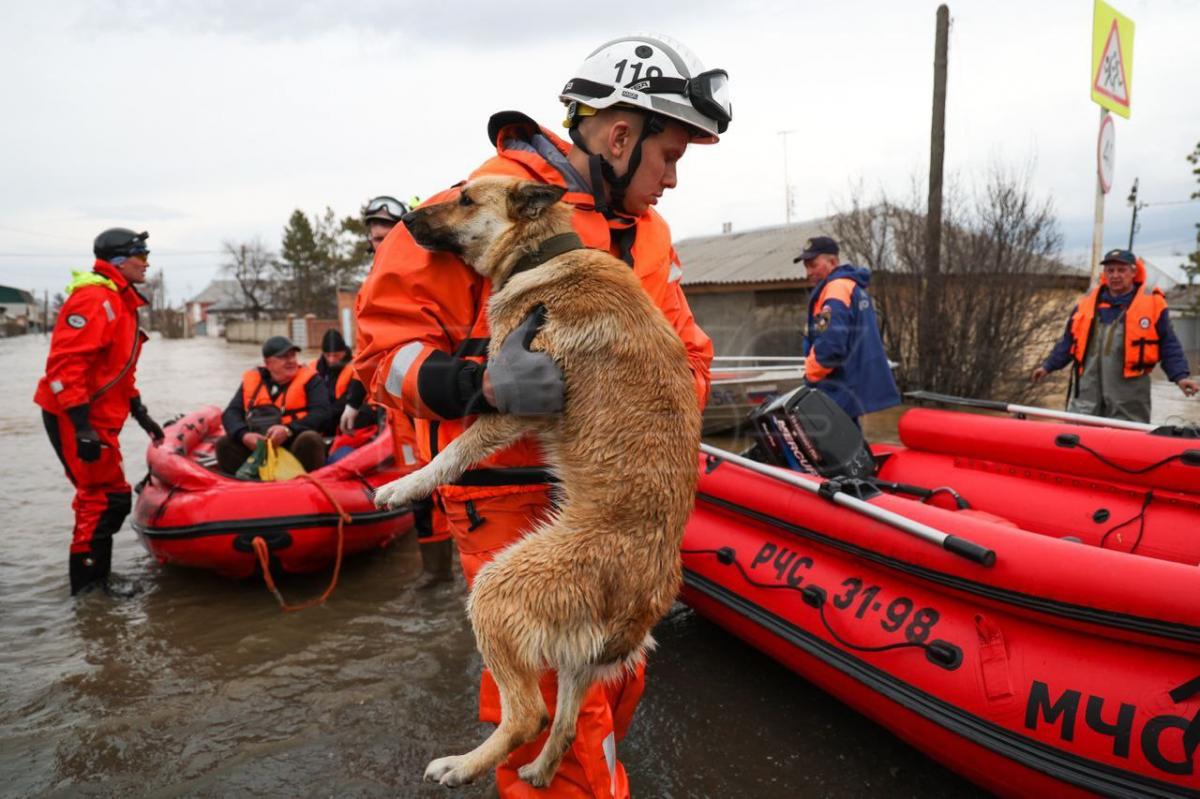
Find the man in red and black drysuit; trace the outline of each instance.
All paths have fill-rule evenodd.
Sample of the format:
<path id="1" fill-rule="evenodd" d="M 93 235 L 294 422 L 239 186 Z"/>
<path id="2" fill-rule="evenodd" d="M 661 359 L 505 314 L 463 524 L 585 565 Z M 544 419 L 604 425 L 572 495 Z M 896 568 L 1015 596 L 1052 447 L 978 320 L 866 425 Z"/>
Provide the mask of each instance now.
<path id="1" fill-rule="evenodd" d="M 139 329 L 137 309 L 147 302 L 134 287 L 144 282 L 148 264 L 147 233 L 116 227 L 101 233 L 94 241 L 95 264 L 91 272 L 74 272 L 54 329 L 44 377 L 39 382 L 34 400 L 43 410 L 43 421 L 52 444 L 77 492 L 73 504 L 75 522 L 69 557 L 71 594 L 98 584 L 108 590 L 113 535 L 119 530 L 131 507 L 131 491 L 124 475 L 117 436 L 130 414 L 157 444 L 164 437 L 161 427 L 148 415 L 135 384 L 136 365 L 146 334 Z"/>

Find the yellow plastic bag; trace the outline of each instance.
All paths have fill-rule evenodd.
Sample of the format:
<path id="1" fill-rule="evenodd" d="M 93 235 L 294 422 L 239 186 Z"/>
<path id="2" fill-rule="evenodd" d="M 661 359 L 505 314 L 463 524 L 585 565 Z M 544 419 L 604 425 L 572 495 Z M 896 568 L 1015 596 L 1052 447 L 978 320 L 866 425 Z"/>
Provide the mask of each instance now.
<path id="1" fill-rule="evenodd" d="M 277 447 L 267 439 L 266 457 L 259 467 L 258 473 L 260 481 L 287 481 L 306 473 L 305 469 L 291 452 L 281 447 Z"/>

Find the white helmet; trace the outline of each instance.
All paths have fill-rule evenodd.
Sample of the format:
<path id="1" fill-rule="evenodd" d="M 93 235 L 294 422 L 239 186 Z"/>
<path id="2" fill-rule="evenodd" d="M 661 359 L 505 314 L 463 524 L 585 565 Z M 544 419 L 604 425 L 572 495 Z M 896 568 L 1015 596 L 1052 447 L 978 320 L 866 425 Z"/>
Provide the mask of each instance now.
<path id="1" fill-rule="evenodd" d="M 682 44 L 666 36 L 655 34 L 636 33 L 604 43 L 589 55 L 572 79 L 563 88 L 560 99 L 571 107 L 568 117 L 574 119 L 578 103 L 598 110 L 619 104 L 642 109 L 683 123 L 693 134 L 693 141 L 700 143 L 715 143 L 728 126 L 732 117 L 727 74 L 724 70 L 704 70 L 698 59 Z"/>

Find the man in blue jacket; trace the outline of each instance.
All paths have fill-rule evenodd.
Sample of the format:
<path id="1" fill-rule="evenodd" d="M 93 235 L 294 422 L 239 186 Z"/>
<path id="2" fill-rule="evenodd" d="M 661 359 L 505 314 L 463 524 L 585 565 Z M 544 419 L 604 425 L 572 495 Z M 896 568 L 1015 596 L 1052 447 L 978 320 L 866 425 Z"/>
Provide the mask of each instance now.
<path id="1" fill-rule="evenodd" d="M 806 382 L 827 394 L 858 424 L 861 415 L 897 405 L 900 399 L 881 340 L 874 307 L 866 290 L 871 275 L 867 268 L 839 263 L 839 246 L 833 238 L 821 236 L 809 239 L 794 263 L 803 262 L 808 278 L 814 282 L 810 295 L 804 344 Z"/>

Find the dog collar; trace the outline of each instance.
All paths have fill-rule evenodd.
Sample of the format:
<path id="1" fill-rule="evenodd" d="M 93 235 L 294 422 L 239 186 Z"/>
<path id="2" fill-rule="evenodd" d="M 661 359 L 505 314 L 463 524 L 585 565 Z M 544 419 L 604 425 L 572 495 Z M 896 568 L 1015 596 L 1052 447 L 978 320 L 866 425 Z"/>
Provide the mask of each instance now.
<path id="1" fill-rule="evenodd" d="M 586 248 L 579 237 L 574 231 L 553 236 L 541 242 L 535 250 L 524 255 L 518 260 L 511 271 L 510 276 L 540 266 L 551 259 L 567 252 Z"/>

